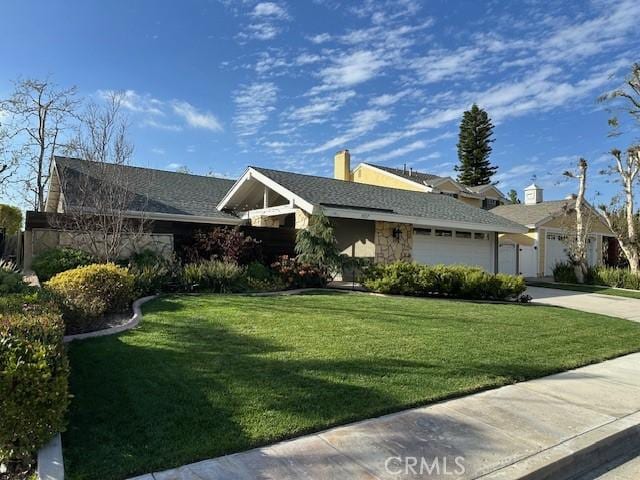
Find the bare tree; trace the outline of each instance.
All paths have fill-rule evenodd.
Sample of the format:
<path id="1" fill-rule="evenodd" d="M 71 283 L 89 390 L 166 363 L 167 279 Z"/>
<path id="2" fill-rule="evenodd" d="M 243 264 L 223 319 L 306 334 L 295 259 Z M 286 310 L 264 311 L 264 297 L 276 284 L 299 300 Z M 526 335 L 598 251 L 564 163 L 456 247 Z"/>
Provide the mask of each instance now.
<path id="1" fill-rule="evenodd" d="M 565 171 L 563 175 L 578 180 L 578 192 L 575 200 L 575 204 L 567 204 L 565 211 L 564 239 L 567 255 L 571 263 L 574 267 L 576 278 L 579 283 L 583 283 L 588 272 L 587 253 L 587 249 L 593 216 L 590 210 L 588 215 L 585 208 L 585 198 L 588 162 L 583 158 L 580 158 L 577 165 L 577 172 Z"/>
<path id="2" fill-rule="evenodd" d="M 9 98 L 1 102 L 0 108 L 9 114 L 11 119 L 10 137 L 18 142 L 21 138 L 24 149 L 21 160 L 21 167 L 27 200 L 34 210 L 43 211 L 45 206 L 45 194 L 50 174 L 50 166 L 64 131 L 73 117 L 79 102 L 76 98 L 76 87 L 60 88 L 49 80 L 22 79 L 15 82 L 14 92 Z"/>
<path id="3" fill-rule="evenodd" d="M 614 197 L 608 205 L 601 205 L 600 208 L 609 227 L 613 231 L 628 262 L 631 270 L 635 273 L 640 272 L 640 248 L 638 234 L 638 216 L 635 210 L 635 204 L 634 191 L 640 169 L 640 145 L 630 146 L 625 153 L 618 149 L 611 150 L 613 164 L 602 173 L 616 176 L 622 187 L 622 192 Z M 608 122 L 611 127 L 610 136 L 619 136 L 621 132 L 621 123 L 616 112 L 625 112 L 636 127 L 640 127 L 640 63 L 634 63 L 629 74 L 620 87 L 599 97 L 598 101 L 605 102 L 609 105 L 608 110 L 613 113 Z"/>
<path id="4" fill-rule="evenodd" d="M 9 143 L 10 140 L 8 132 L 0 124 L 0 195 L 4 195 L 6 193 L 8 185 L 15 174 L 18 166 L 18 161 L 19 157 L 18 152 L 11 150 Z"/>
<path id="5" fill-rule="evenodd" d="M 125 251 L 136 248 L 137 243 L 145 236 L 148 223 L 144 214 L 148 199 L 137 192 L 128 169 L 122 167 L 129 164 L 134 150 L 127 136 L 128 124 L 121 114 L 122 94 L 114 93 L 107 98 L 105 105 L 90 104 L 81 119 L 81 129 L 68 148 L 72 154 L 86 161 L 78 162 L 78 170 L 64 172 L 63 188 L 66 214 L 59 227 L 72 233 L 75 246 L 88 251 L 102 261 L 112 261 L 122 257 Z"/>
<path id="6" fill-rule="evenodd" d="M 640 147 L 633 147 L 625 153 L 615 149 L 611 153 L 615 162 L 614 166 L 610 168 L 609 172 L 616 172 L 620 178 L 623 189 L 623 196 L 618 195 L 614 197 L 609 206 L 601 205 L 600 208 L 609 227 L 614 233 L 624 254 L 628 260 L 630 269 L 636 274 L 640 271 L 640 246 L 638 242 L 638 216 L 635 211 L 634 192 L 634 187 L 640 171 Z"/>

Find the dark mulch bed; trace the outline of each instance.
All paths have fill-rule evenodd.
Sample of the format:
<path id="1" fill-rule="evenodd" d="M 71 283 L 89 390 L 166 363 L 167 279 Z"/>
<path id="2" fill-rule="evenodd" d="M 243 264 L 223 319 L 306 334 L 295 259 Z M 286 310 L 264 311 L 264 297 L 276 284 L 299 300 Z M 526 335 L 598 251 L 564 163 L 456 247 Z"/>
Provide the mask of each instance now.
<path id="1" fill-rule="evenodd" d="M 74 322 L 72 321 L 67 323 L 65 334 L 70 335 L 90 332 L 102 330 L 122 325 L 129 321 L 132 315 L 130 311 L 110 314 L 90 321 Z"/>

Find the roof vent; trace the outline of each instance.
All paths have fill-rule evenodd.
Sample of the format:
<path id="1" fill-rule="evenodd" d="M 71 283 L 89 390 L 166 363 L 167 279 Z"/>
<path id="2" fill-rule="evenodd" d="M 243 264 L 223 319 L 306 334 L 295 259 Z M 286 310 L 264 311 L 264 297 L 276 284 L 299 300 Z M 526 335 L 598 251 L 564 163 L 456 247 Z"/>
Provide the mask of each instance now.
<path id="1" fill-rule="evenodd" d="M 576 200 L 577 198 L 577 194 L 573 193 L 571 193 L 564 198 L 567 200 Z"/>

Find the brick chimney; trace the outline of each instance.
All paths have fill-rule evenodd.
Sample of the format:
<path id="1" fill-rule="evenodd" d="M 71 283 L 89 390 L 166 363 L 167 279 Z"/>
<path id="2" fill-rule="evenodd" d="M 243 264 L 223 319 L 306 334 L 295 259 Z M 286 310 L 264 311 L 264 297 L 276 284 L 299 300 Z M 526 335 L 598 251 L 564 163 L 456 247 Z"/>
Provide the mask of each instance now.
<path id="1" fill-rule="evenodd" d="M 334 178 L 341 180 L 350 181 L 351 179 L 350 158 L 350 154 L 347 149 L 337 152 L 334 158 Z"/>

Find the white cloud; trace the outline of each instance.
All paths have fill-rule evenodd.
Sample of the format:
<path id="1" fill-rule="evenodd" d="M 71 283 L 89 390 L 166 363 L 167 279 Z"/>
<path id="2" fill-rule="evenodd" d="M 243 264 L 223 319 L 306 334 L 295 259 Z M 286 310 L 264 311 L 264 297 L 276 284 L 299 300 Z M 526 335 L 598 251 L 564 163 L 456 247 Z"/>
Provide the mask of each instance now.
<path id="1" fill-rule="evenodd" d="M 163 102 L 154 98 L 147 94 L 142 95 L 133 90 L 129 89 L 124 91 L 106 90 L 98 90 L 98 96 L 105 100 L 115 95 L 120 99 L 121 105 L 124 108 L 130 111 L 138 113 L 143 113 L 155 115 L 163 115 L 162 106 L 163 108 Z"/>
<path id="2" fill-rule="evenodd" d="M 172 107 L 175 114 L 183 118 L 190 127 L 204 129 L 216 132 L 222 131 L 223 129 L 222 125 L 214 115 L 208 112 L 200 112 L 191 104 L 185 101 L 174 101 Z"/>
<path id="3" fill-rule="evenodd" d="M 350 128 L 344 133 L 316 147 L 309 149 L 304 153 L 319 153 L 331 149 L 339 147 L 346 147 L 347 143 L 374 129 L 378 124 L 387 120 L 390 116 L 388 112 L 377 109 L 368 109 L 353 114 Z"/>
<path id="4" fill-rule="evenodd" d="M 255 135 L 263 125 L 267 122 L 270 112 L 274 110 L 277 97 L 277 87 L 272 83 L 265 82 L 261 83 L 254 83 L 240 88 L 233 98 L 236 105 L 236 112 L 233 122 L 238 132 L 240 137 Z"/>
<path id="5" fill-rule="evenodd" d="M 321 58 L 319 55 L 307 53 L 303 53 L 296 57 L 295 62 L 298 65 L 305 65 L 315 63 L 321 60 Z"/>
<path id="6" fill-rule="evenodd" d="M 152 148 L 151 147 L 151 152 L 158 155 L 163 155 L 167 152 L 162 148 L 156 147 Z"/>
<path id="7" fill-rule="evenodd" d="M 575 61 L 580 58 L 587 57 L 609 49 L 614 46 L 629 41 L 629 33 L 637 31 L 637 19 L 640 15 L 640 3 L 636 0 L 619 0 L 615 2 L 598 2 L 603 10 L 602 14 L 594 18 L 573 24 L 561 25 L 553 35 L 541 43 L 539 50 L 542 57 L 548 60 L 567 60 Z"/>
<path id="8" fill-rule="evenodd" d="M 168 131 L 178 132 L 183 130 L 182 126 L 175 124 L 159 122 L 152 118 L 148 118 L 141 121 L 140 126 L 143 127 L 148 127 L 155 128 Z"/>
<path id="9" fill-rule="evenodd" d="M 390 106 L 396 103 L 405 97 L 412 93 L 412 90 L 406 89 L 398 92 L 394 94 L 383 94 L 373 98 L 369 102 L 369 104 L 374 106 L 385 107 Z"/>
<path id="10" fill-rule="evenodd" d="M 275 3 L 271 2 L 261 2 L 256 5 L 253 10 L 251 14 L 254 17 L 267 17 L 281 19 L 287 19 L 289 16 L 285 9 L 281 6 Z"/>
<path id="11" fill-rule="evenodd" d="M 332 36 L 327 33 L 322 33 L 309 37 L 310 41 L 315 44 L 321 44 L 330 41 Z"/>
<path id="12" fill-rule="evenodd" d="M 427 147 L 427 142 L 420 140 L 418 140 L 406 145 L 398 148 L 387 153 L 372 157 L 367 160 L 370 161 L 378 161 L 378 162 L 396 158 L 401 157 L 418 150 L 421 150 Z"/>
<path id="13" fill-rule="evenodd" d="M 320 75 L 323 80 L 323 85 L 313 88 L 311 94 L 316 93 L 323 90 L 346 87 L 351 87 L 371 79 L 377 75 L 386 62 L 380 58 L 372 51 L 360 50 L 351 53 L 342 55 L 333 60 L 333 64 L 320 70 Z"/>
<path id="14" fill-rule="evenodd" d="M 328 120 L 327 115 L 338 110 L 350 99 L 355 97 L 356 93 L 352 90 L 336 92 L 323 96 L 319 96 L 313 97 L 310 103 L 302 107 L 295 108 L 285 112 L 285 117 L 289 121 L 295 121 L 298 125 L 302 124 L 317 123 L 323 123 Z"/>
<path id="15" fill-rule="evenodd" d="M 172 162 L 165 166 L 166 169 L 171 170 L 177 170 L 185 168 L 186 166 L 183 164 Z"/>
<path id="16" fill-rule="evenodd" d="M 426 56 L 412 61 L 412 67 L 416 70 L 419 77 L 419 81 L 426 83 L 431 83 L 438 82 L 453 77 L 457 77 L 464 73 L 466 77 L 475 74 L 480 65 L 478 59 L 482 52 L 481 48 L 467 47 L 463 47 L 453 51 L 444 50 L 433 52 Z"/>

